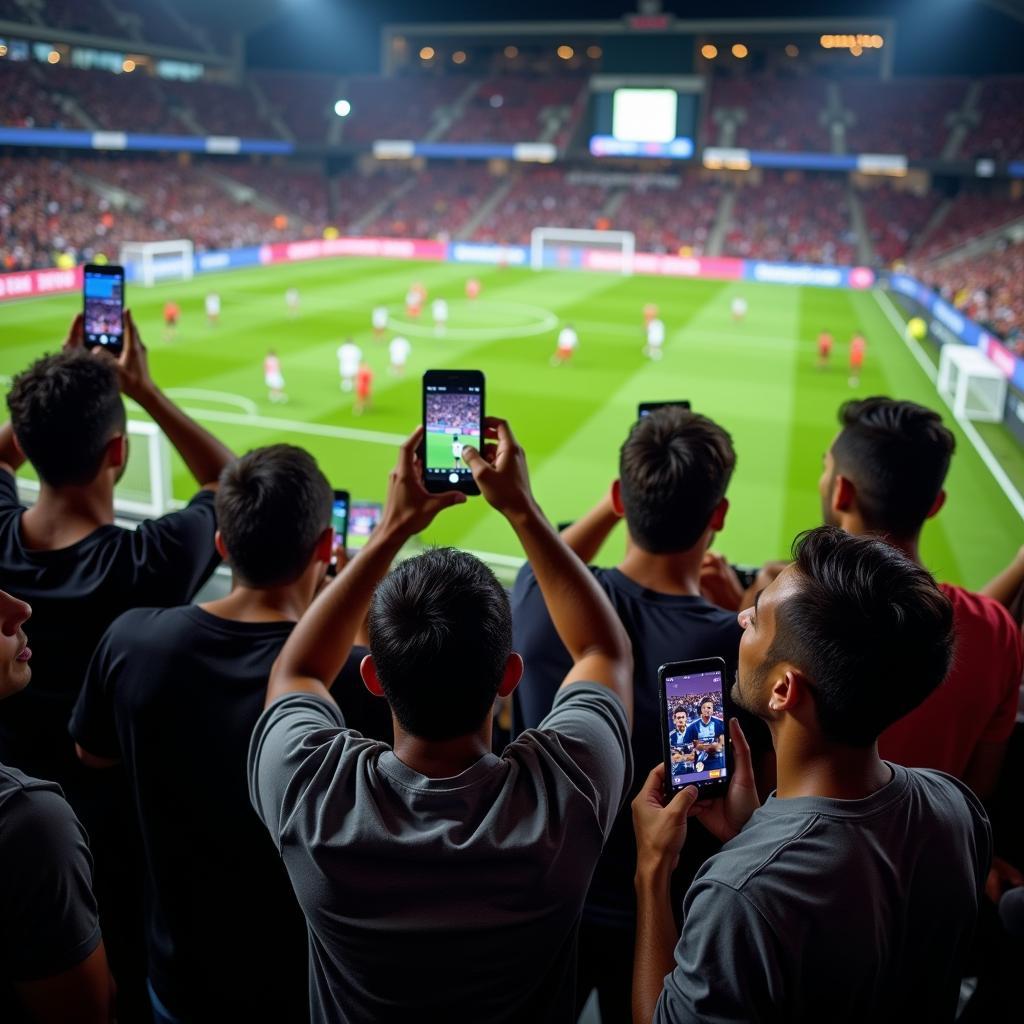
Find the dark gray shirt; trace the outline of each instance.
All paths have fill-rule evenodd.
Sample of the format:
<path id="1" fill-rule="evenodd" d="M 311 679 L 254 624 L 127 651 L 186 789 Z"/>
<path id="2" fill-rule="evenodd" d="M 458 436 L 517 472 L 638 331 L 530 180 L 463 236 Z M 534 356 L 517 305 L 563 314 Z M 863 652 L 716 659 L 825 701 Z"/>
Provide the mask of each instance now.
<path id="1" fill-rule="evenodd" d="M 954 1020 L 963 960 L 972 935 L 991 854 L 991 831 L 981 804 L 965 786 L 943 773 L 892 766 L 893 780 L 865 800 L 770 797 L 736 837 L 704 866 L 685 897 L 685 923 L 654 1019 L 655 1024 L 775 1021 L 841 1024 Z"/>
<path id="2" fill-rule="evenodd" d="M 576 928 L 593 869 L 630 782 L 629 728 L 622 703 L 605 687 L 582 683 L 561 690 L 540 728 L 525 732 L 499 756 L 488 754 L 455 778 L 430 779 L 405 766 L 388 746 L 347 730 L 336 706 L 316 697 L 296 694 L 275 702 L 257 723 L 248 759 L 252 803 L 280 850 L 310 931 L 312 1019 L 319 1021 L 366 1022 L 429 1020 L 568 1022 L 573 1019 Z"/>

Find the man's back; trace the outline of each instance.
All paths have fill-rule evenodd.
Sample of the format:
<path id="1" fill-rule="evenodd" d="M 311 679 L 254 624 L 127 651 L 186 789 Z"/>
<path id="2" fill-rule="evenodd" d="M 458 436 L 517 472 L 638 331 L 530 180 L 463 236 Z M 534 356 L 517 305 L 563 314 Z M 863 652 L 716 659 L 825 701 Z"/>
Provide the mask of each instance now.
<path id="1" fill-rule="evenodd" d="M 993 599 L 945 583 L 939 586 L 953 604 L 956 639 L 953 666 L 945 681 L 912 711 L 885 730 L 879 738 L 880 756 L 908 766 L 937 769 L 963 779 L 971 757 L 980 743 L 1006 743 L 1014 727 L 1022 669 L 1021 632 L 1007 611 Z"/>
<path id="2" fill-rule="evenodd" d="M 676 952 L 676 965 L 658 1005 L 655 1022 L 786 1020 L 792 1022 L 937 1021 L 954 1019 L 964 954 L 969 946 L 991 854 L 991 832 L 980 804 L 965 786 L 939 773 L 909 770 L 893 765 L 893 781 L 865 799 L 770 798 L 750 819 L 739 834 L 705 865 L 685 898 L 685 924 Z"/>
<path id="3" fill-rule="evenodd" d="M 310 695 L 291 695 L 272 704 L 257 726 L 249 755 L 253 803 L 277 843 L 310 927 L 313 1018 L 322 1021 L 369 1022 L 407 1020 L 570 1021 L 574 1007 L 576 926 L 593 867 L 628 784 L 627 721 L 622 704 L 603 687 L 577 683 L 563 689 L 542 730 L 524 734 L 499 757 L 488 753 L 455 778 L 431 779 L 410 769 L 386 746 L 348 733 L 333 705 Z"/>

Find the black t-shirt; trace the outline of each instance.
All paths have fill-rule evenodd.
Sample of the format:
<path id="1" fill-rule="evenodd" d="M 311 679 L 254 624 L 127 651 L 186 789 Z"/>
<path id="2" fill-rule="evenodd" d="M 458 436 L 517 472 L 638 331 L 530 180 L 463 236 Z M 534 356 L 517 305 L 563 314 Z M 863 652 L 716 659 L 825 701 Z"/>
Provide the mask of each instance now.
<path id="1" fill-rule="evenodd" d="M 66 725 L 95 646 L 109 624 L 126 609 L 139 606 L 171 606 L 189 601 L 220 561 L 213 544 L 216 527 L 212 491 L 200 491 L 183 510 L 141 524 L 137 530 L 105 525 L 70 547 L 51 551 L 25 549 L 20 532 L 21 507 L 13 475 L 0 471 L 0 578 L 4 590 L 31 604 L 34 613 L 26 628 L 32 653 L 32 685 L 0 703 L 0 760 L 35 776 L 59 781 L 74 804 L 80 771 Z"/>
<path id="2" fill-rule="evenodd" d="M 59 975 L 82 963 L 99 945 L 101 938 L 96 905 L 91 889 L 92 864 L 85 832 L 55 784 L 38 780 L 0 764 L 0 1021 L 15 1023 L 28 1020 L 13 989 L 13 984 Z"/>
<path id="3" fill-rule="evenodd" d="M 294 623 L 243 623 L 219 618 L 194 605 L 168 609 L 134 609 L 114 622 L 100 641 L 69 725 L 74 739 L 93 755 L 122 759 L 133 788 L 147 864 L 147 933 L 150 981 L 168 1009 L 191 1020 L 261 1019 L 286 1021 L 308 1019 L 307 949 L 305 924 L 276 849 L 250 804 L 246 765 L 251 734 L 262 712 L 269 672 Z M 356 648 L 332 689 L 347 722 L 370 738 L 393 741 L 388 703 L 369 694 L 357 673 L 365 648 Z"/>
<path id="4" fill-rule="evenodd" d="M 646 589 L 617 570 L 590 567 L 591 572 L 613 604 L 632 642 L 634 661 L 633 785 L 596 868 L 584 912 L 584 919 L 604 925 L 631 927 L 634 919 L 635 841 L 629 804 L 653 767 L 663 760 L 661 732 L 666 725 L 665 709 L 658 706 L 658 667 L 665 662 L 720 656 L 726 661 L 726 687 L 730 686 L 735 673 L 741 629 L 734 614 L 717 607 L 698 596 L 669 595 Z M 530 564 L 521 568 L 512 591 L 513 644 L 525 660 L 525 676 L 515 692 L 516 730 L 536 727 L 550 710 L 554 696 L 573 662 L 555 631 Z M 704 830 L 691 829 L 674 887 L 679 897 L 697 865 L 719 847 Z"/>

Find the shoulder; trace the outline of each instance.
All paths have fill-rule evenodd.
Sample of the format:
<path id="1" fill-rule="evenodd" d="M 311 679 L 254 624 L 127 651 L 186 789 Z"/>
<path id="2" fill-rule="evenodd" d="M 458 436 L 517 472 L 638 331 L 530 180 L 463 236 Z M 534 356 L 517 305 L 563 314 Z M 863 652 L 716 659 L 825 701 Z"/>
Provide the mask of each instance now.
<path id="1" fill-rule="evenodd" d="M 1007 634 L 1019 633 L 1019 628 L 1007 609 L 990 597 L 952 584 L 942 583 L 940 588 L 953 604 L 956 625 L 958 633 L 962 630 L 980 633 L 989 630 Z"/>
<path id="2" fill-rule="evenodd" d="M 117 617 L 107 629 L 104 639 L 108 643 L 112 641 L 118 645 L 132 647 L 145 646 L 158 635 L 164 635 L 169 631 L 175 631 L 187 627 L 190 617 L 190 606 L 177 606 L 169 608 L 147 607 L 129 609 Z"/>
<path id="3" fill-rule="evenodd" d="M 53 847 L 55 841 L 61 841 L 70 832 L 80 833 L 81 827 L 72 809 L 65 799 L 56 783 L 37 779 L 5 766 L 0 766 L 0 830 L 2 858 L 25 856 L 27 862 L 45 856 Z"/>

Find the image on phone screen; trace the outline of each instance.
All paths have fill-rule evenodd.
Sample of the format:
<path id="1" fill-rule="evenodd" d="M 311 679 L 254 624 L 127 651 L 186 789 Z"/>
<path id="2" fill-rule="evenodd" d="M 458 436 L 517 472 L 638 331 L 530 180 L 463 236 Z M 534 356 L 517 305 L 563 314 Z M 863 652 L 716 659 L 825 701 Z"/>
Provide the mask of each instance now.
<path id="1" fill-rule="evenodd" d="M 106 267 L 98 269 L 88 265 L 83 272 L 84 292 L 84 339 L 87 347 L 104 347 L 117 354 L 121 351 L 123 343 L 123 310 L 124 288 L 123 275 L 118 268 Z"/>
<path id="2" fill-rule="evenodd" d="M 349 511 L 348 542 L 351 547 L 361 547 L 366 541 L 380 520 L 382 513 L 382 504 L 374 502 L 364 501 L 356 499 L 351 502 Z"/>
<path id="3" fill-rule="evenodd" d="M 349 496 L 347 492 L 335 490 L 332 504 L 331 523 L 334 533 L 334 542 L 329 571 L 337 572 L 338 554 L 346 548 L 347 538 L 349 514 Z"/>
<path id="4" fill-rule="evenodd" d="M 675 791 L 686 786 L 723 781 L 727 775 L 727 730 L 724 707 L 722 669 L 716 669 L 680 675 L 666 675 L 664 681 L 671 789 Z"/>
<path id="5" fill-rule="evenodd" d="M 459 489 L 476 491 L 471 474 L 461 455 L 467 444 L 480 449 L 483 408 L 483 375 L 474 371 L 427 372 L 424 379 L 424 413 L 425 435 L 424 482 L 432 490 Z"/>
<path id="6" fill-rule="evenodd" d="M 687 400 L 680 400 L 676 401 L 668 401 L 646 402 L 639 403 L 638 408 L 638 420 L 648 416 L 655 410 L 665 407 L 677 407 L 687 410 L 691 410 L 691 403 Z"/>

